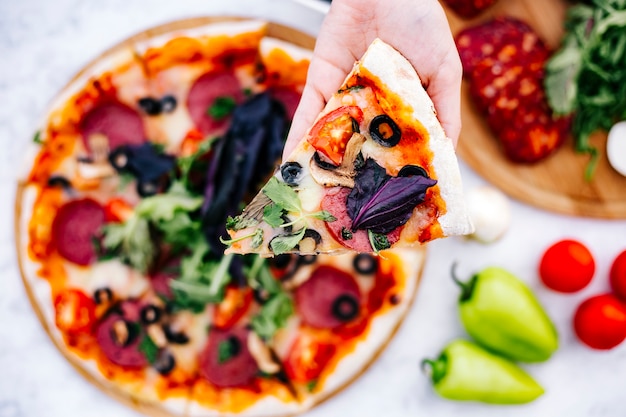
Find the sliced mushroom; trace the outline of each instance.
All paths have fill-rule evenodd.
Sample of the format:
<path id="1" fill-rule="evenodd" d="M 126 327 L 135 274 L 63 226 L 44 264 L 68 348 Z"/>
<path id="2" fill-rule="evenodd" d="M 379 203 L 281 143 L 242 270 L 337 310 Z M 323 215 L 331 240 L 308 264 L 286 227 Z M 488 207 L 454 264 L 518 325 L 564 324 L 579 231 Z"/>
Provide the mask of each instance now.
<path id="1" fill-rule="evenodd" d="M 156 346 L 160 348 L 164 348 L 167 344 L 168 340 L 163 329 L 160 325 L 156 324 L 152 324 L 147 326 L 147 333 L 150 338 L 154 342 Z"/>
<path id="2" fill-rule="evenodd" d="M 129 345 L 134 339 L 136 335 L 134 333 L 133 329 L 128 322 L 121 318 L 114 322 L 111 329 L 111 337 L 116 345 L 120 347 L 124 347 Z"/>
<path id="3" fill-rule="evenodd" d="M 342 186 L 350 188 L 354 188 L 354 178 L 355 174 L 354 163 L 360 151 L 362 146 L 366 139 L 365 136 L 355 132 L 348 141 L 342 164 L 333 169 L 329 169 L 325 166 L 321 166 L 312 156 L 310 163 L 310 171 L 311 175 L 316 182 L 326 187 L 338 186 Z"/>
<path id="4" fill-rule="evenodd" d="M 92 156 L 93 160 L 96 164 L 107 162 L 110 149 L 109 148 L 109 141 L 107 136 L 101 133 L 94 133 L 88 136 L 87 141 L 92 152 Z"/>
<path id="5" fill-rule="evenodd" d="M 106 163 L 89 162 L 80 160 L 82 161 L 78 161 L 77 172 L 79 177 L 85 180 L 91 180 L 100 179 L 113 176 L 116 173 L 114 169 L 110 164 Z"/>
<path id="6" fill-rule="evenodd" d="M 257 363 L 259 370 L 268 374 L 276 374 L 281 370 L 281 366 L 274 359 L 270 349 L 256 333 L 252 331 L 250 331 L 247 338 L 248 350 Z"/>

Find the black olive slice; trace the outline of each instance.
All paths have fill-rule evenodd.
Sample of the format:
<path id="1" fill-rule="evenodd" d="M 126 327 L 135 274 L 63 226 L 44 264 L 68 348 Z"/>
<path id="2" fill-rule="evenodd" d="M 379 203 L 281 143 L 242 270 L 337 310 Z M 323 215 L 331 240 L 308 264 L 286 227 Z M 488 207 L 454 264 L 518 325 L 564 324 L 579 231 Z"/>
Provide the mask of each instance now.
<path id="1" fill-rule="evenodd" d="M 394 294 L 390 296 L 389 301 L 392 305 L 396 305 L 400 303 L 401 301 L 401 296 L 398 294 Z"/>
<path id="2" fill-rule="evenodd" d="M 138 104 L 142 111 L 151 116 L 159 115 L 162 111 L 162 103 L 158 100 L 151 97 L 146 97 L 138 100 Z"/>
<path id="3" fill-rule="evenodd" d="M 356 271 L 361 274 L 365 275 L 369 275 L 374 273 L 377 269 L 378 265 L 378 259 L 373 256 L 369 254 L 364 253 L 360 253 L 355 256 L 353 261 L 353 265 Z"/>
<path id="4" fill-rule="evenodd" d="M 174 369 L 175 365 L 175 360 L 172 354 L 165 350 L 161 350 L 158 354 L 156 360 L 152 365 L 156 371 L 165 376 L 169 374 Z"/>
<path id="5" fill-rule="evenodd" d="M 110 331 L 110 335 L 113 341 L 117 346 L 121 347 L 125 347 L 129 345 L 138 337 L 139 333 L 139 326 L 134 323 L 131 323 L 121 318 L 115 321 L 112 326 Z"/>
<path id="6" fill-rule="evenodd" d="M 359 304 L 357 299 L 353 295 L 347 294 L 342 294 L 333 302 L 332 307 L 332 314 L 338 319 L 342 321 L 349 321 L 357 317 L 359 313 Z"/>
<path id="7" fill-rule="evenodd" d="M 302 172 L 302 166 L 297 162 L 287 162 L 282 164 L 280 169 L 282 178 L 285 183 L 291 186 L 295 186 L 299 185 L 300 179 Z"/>
<path id="8" fill-rule="evenodd" d="M 397 145 L 401 138 L 401 131 L 397 124 L 386 114 L 375 116 L 370 123 L 369 129 L 372 139 L 382 146 L 387 147 L 392 147 Z"/>
<path id="9" fill-rule="evenodd" d="M 177 102 L 176 98 L 172 95 L 167 95 L 161 98 L 161 111 L 164 113 L 168 113 L 172 112 L 176 109 L 177 103 Z"/>
<path id="10" fill-rule="evenodd" d="M 160 320 L 162 313 L 160 308 L 154 305 L 147 305 L 141 309 L 140 316 L 143 323 L 148 324 L 156 323 Z"/>
<path id="11" fill-rule="evenodd" d="M 258 304 L 263 305 L 269 300 L 270 296 L 269 292 L 266 289 L 262 288 L 255 288 L 253 291 L 253 297 Z"/>
<path id="12" fill-rule="evenodd" d="M 322 238 L 320 234 L 316 231 L 312 229 L 306 229 L 304 235 L 296 247 L 300 250 L 301 250 L 301 245 L 303 248 L 307 248 L 309 243 L 307 240 L 311 239 L 314 246 L 312 247 L 316 248 L 322 242 Z"/>
<path id="13" fill-rule="evenodd" d="M 47 184 L 50 187 L 57 187 L 65 189 L 70 189 L 73 187 L 72 186 L 69 180 L 63 176 L 59 175 L 54 175 L 49 178 Z"/>
<path id="14" fill-rule="evenodd" d="M 137 186 L 137 193 L 142 197 L 147 197 L 155 195 L 159 192 L 160 186 L 157 181 L 138 181 Z"/>
<path id="15" fill-rule="evenodd" d="M 314 162 L 321 168 L 325 170 L 333 170 L 337 168 L 337 166 L 331 163 L 324 161 L 317 151 L 316 151 L 313 156 Z"/>
<path id="16" fill-rule="evenodd" d="M 99 305 L 108 303 L 112 301 L 113 299 L 113 294 L 111 289 L 107 287 L 102 287 L 97 289 L 96 289 L 93 296 L 95 303 Z"/>
<path id="17" fill-rule="evenodd" d="M 292 259 L 292 255 L 288 254 L 282 254 L 280 255 L 279 255 L 269 259 L 268 261 L 271 266 L 278 269 L 285 269 L 290 263 Z"/>
<path id="18" fill-rule="evenodd" d="M 112 151 L 109 155 L 109 161 L 112 166 L 119 172 L 123 172 L 127 171 L 129 167 L 130 157 L 129 149 L 125 146 L 119 146 Z"/>
<path id="19" fill-rule="evenodd" d="M 317 255 L 303 255 L 298 257 L 298 263 L 302 265 L 309 265 L 315 263 L 317 259 Z"/>
<path id="20" fill-rule="evenodd" d="M 409 177 L 418 175 L 424 177 L 429 178 L 429 176 L 426 170 L 422 167 L 415 165 L 407 165 L 402 168 L 401 169 L 398 174 L 398 177 Z"/>
<path id="21" fill-rule="evenodd" d="M 177 344 L 185 344 L 189 342 L 189 337 L 185 334 L 182 332 L 177 332 L 173 331 L 169 325 L 164 325 L 163 328 L 166 338 L 170 343 Z"/>

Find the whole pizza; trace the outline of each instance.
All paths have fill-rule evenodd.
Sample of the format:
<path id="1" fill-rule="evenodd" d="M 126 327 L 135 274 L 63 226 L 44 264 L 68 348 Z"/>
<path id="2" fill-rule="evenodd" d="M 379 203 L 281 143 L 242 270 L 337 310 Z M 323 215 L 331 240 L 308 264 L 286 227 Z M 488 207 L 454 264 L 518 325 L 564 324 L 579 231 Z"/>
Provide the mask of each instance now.
<path id="1" fill-rule="evenodd" d="M 33 140 L 33 153 L 18 188 L 16 233 L 20 266 L 29 297 L 49 335 L 68 360 L 93 383 L 116 398 L 147 414 L 184 416 L 241 415 L 286 415 L 304 411 L 343 387 L 361 373 L 386 344 L 409 307 L 416 289 L 424 258 L 424 248 L 386 250 L 377 255 L 353 252 L 337 256 L 284 254 L 267 259 L 256 255 L 224 255 L 227 218 L 236 216 L 276 171 L 287 131 L 305 81 L 313 41 L 290 42 L 293 32 L 276 24 L 244 19 L 195 19 L 167 25 L 133 37 L 98 58 L 69 83 L 53 102 Z"/>

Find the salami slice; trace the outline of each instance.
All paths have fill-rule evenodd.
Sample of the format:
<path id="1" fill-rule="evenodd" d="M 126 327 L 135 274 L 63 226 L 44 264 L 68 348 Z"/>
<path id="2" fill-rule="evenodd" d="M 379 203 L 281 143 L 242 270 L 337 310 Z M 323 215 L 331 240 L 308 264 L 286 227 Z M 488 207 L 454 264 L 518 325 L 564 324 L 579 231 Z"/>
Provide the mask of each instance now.
<path id="1" fill-rule="evenodd" d="M 303 284 L 296 288 L 294 295 L 296 308 L 304 323 L 316 328 L 336 328 L 358 317 L 361 303 L 361 295 L 358 285 L 353 276 L 343 271 L 327 265 L 322 265 L 317 268 Z"/>
<path id="2" fill-rule="evenodd" d="M 302 95 L 291 89 L 277 87 L 271 89 L 270 93 L 272 97 L 280 102 L 284 106 L 285 110 L 286 116 L 288 120 L 292 120 Z"/>
<path id="3" fill-rule="evenodd" d="M 211 116 L 211 109 L 214 105 L 220 107 L 218 99 L 233 100 L 237 103 L 243 101 L 243 95 L 242 88 L 236 76 L 231 72 L 219 72 L 215 73 L 208 73 L 199 77 L 192 86 L 187 97 L 187 105 L 191 118 L 199 130 L 206 135 L 216 131 L 225 129 L 229 120 L 229 113 L 226 108 L 220 109 L 216 109 Z M 224 101 L 223 105 L 228 106 Z M 221 114 L 216 116 L 216 112 Z"/>
<path id="4" fill-rule="evenodd" d="M 445 3 L 457 14 L 462 17 L 467 18 L 472 18 L 477 16 L 483 11 L 498 1 L 496 0 L 445 0 Z"/>
<path id="5" fill-rule="evenodd" d="M 105 221 L 105 215 L 103 207 L 95 201 L 88 198 L 69 201 L 59 209 L 53 222 L 52 229 L 52 240 L 59 254 L 69 261 L 84 266 L 88 265 L 95 261 L 97 257 L 94 247 L 93 240 L 99 233 Z"/>
<path id="6" fill-rule="evenodd" d="M 143 122 L 139 114 L 133 109 L 121 103 L 114 102 L 110 102 L 99 105 L 86 114 L 81 123 L 80 128 L 85 145 L 89 152 L 95 152 L 90 141 L 90 137 L 95 134 L 102 134 L 108 138 L 108 149 L 112 150 L 122 145 L 133 144 L 140 144 L 146 141 L 146 137 Z"/>
<path id="7" fill-rule="evenodd" d="M 123 313 L 115 312 L 110 312 L 98 325 L 96 332 L 96 339 L 106 357 L 112 362 L 123 367 L 134 368 L 140 368 L 149 365 L 145 356 L 139 348 L 142 338 L 145 334 L 142 328 L 138 323 L 131 320 Z"/>
<path id="8" fill-rule="evenodd" d="M 227 330 L 211 329 L 209 333 L 209 341 L 200 358 L 200 375 L 218 388 L 250 386 L 258 374 L 258 365 L 248 349 L 247 342 L 249 330 L 240 327 Z"/>
<path id="9" fill-rule="evenodd" d="M 325 223 L 327 228 L 335 240 L 341 243 L 348 248 L 360 252 L 371 252 L 372 250 L 367 231 L 363 230 L 351 231 L 352 221 L 347 212 L 346 201 L 352 189 L 345 187 L 336 187 L 327 189 L 321 204 L 322 209 L 327 211 L 335 217 L 335 221 Z M 391 245 L 399 240 L 402 225 L 387 234 L 387 239 Z"/>

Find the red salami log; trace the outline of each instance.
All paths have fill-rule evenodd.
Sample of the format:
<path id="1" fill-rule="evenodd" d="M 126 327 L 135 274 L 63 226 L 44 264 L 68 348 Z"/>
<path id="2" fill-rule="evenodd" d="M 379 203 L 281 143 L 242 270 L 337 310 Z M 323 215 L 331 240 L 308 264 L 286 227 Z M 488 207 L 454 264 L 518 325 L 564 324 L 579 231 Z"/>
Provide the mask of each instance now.
<path id="1" fill-rule="evenodd" d="M 86 114 L 81 123 L 80 127 L 85 145 L 89 152 L 93 152 L 90 143 L 90 136 L 97 134 L 101 134 L 107 137 L 109 142 L 109 150 L 113 150 L 119 146 L 129 144 L 140 144 L 146 141 L 146 137 L 143 122 L 139 114 L 131 108 L 121 103 L 110 102 L 99 105 Z"/>
<path id="2" fill-rule="evenodd" d="M 494 4 L 498 0 L 445 0 L 445 3 L 457 14 L 462 17 L 467 18 L 472 18 L 477 16 L 484 10 Z"/>
<path id="3" fill-rule="evenodd" d="M 120 366 L 136 368 L 140 368 L 149 365 L 145 356 L 140 350 L 139 347 L 142 338 L 145 334 L 140 324 L 132 320 L 123 313 L 111 312 L 99 324 L 96 331 L 96 339 L 106 357 L 112 362 Z M 134 302 L 125 302 L 124 304 L 130 303 Z M 125 305 L 122 305 L 122 311 Z"/>
<path id="4" fill-rule="evenodd" d="M 69 201 L 59 209 L 53 222 L 52 229 L 52 241 L 60 255 L 69 261 L 84 266 L 88 265 L 95 261 L 97 257 L 94 246 L 93 240 L 99 233 L 105 221 L 105 215 L 103 207 L 95 201 L 88 198 Z"/>
<path id="5" fill-rule="evenodd" d="M 296 308 L 304 323 L 316 328 L 336 328 L 358 317 L 361 304 L 361 295 L 358 285 L 353 276 L 343 271 L 327 265 L 322 265 L 315 270 L 307 281 L 295 289 L 294 295 Z"/>
<path id="6" fill-rule="evenodd" d="M 258 373 L 257 363 L 248 350 L 247 341 L 249 330 L 242 328 L 235 328 L 227 330 L 210 329 L 208 343 L 200 358 L 200 375 L 214 385 L 218 387 L 242 387 L 251 385 Z"/>
<path id="7" fill-rule="evenodd" d="M 243 100 L 243 94 L 241 86 L 238 80 L 234 74 L 230 72 L 220 72 L 216 73 L 208 73 L 199 77 L 192 86 L 187 97 L 187 105 L 191 118 L 199 130 L 206 135 L 225 128 L 228 120 L 230 120 L 228 113 L 216 117 L 210 116 L 210 109 L 215 105 L 218 98 L 233 99 L 237 104 Z M 216 108 L 220 107 L 218 103 Z"/>
<path id="8" fill-rule="evenodd" d="M 351 231 L 352 221 L 347 212 L 346 200 L 352 189 L 345 187 L 336 187 L 327 189 L 321 204 L 322 209 L 327 211 L 337 219 L 332 222 L 325 222 L 326 226 L 334 239 L 341 243 L 348 248 L 360 252 L 371 252 L 372 248 L 369 239 L 367 231 L 361 230 Z M 403 225 L 386 234 L 388 241 L 392 245 L 398 241 Z M 346 231 L 351 233 L 346 236 Z"/>

